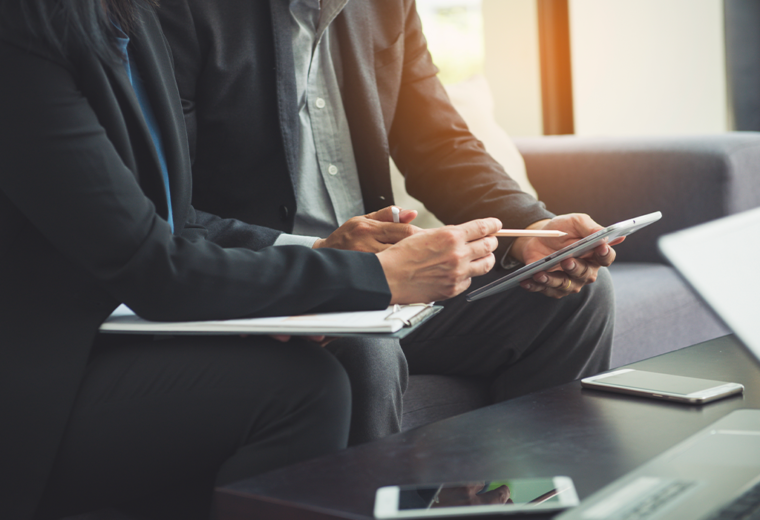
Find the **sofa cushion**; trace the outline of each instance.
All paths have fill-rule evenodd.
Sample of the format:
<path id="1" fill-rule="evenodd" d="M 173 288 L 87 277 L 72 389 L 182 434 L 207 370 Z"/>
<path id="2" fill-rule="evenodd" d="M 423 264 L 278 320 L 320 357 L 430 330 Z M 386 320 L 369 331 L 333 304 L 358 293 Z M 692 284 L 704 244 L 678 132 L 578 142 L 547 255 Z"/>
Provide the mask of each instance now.
<path id="1" fill-rule="evenodd" d="M 728 334 L 728 330 L 694 294 L 671 267 L 659 264 L 622 262 L 613 264 L 610 269 L 614 284 L 616 297 L 615 326 L 611 367 L 617 367 Z"/>

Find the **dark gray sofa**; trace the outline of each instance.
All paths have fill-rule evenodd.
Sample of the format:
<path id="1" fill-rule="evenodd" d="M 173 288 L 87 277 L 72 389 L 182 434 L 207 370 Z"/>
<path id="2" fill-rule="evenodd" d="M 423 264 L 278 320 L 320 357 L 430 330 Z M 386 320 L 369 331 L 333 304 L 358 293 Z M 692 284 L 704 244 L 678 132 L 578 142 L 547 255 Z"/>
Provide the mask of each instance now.
<path id="1" fill-rule="evenodd" d="M 662 220 L 637 233 L 617 247 L 617 259 L 611 270 L 616 292 L 616 317 L 612 356 L 613 367 L 661 354 L 723 335 L 728 332 L 689 290 L 670 266 L 666 265 L 657 251 L 656 242 L 660 235 L 755 207 L 760 206 L 760 133 L 737 132 L 718 135 L 696 136 L 621 138 L 595 138 L 567 136 L 522 139 L 516 142 L 525 160 L 529 179 L 548 208 L 556 213 L 585 212 L 604 225 L 658 210 L 664 214 Z M 473 378 L 425 375 L 411 376 L 404 400 L 404 430 L 491 404 L 484 382 Z"/>

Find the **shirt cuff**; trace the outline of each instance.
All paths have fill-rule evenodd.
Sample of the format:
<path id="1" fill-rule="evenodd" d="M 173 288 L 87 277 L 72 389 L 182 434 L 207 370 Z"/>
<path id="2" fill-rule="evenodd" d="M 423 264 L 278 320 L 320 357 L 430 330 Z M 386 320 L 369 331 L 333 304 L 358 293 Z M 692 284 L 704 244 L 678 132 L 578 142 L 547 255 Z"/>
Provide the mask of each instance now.
<path id="1" fill-rule="evenodd" d="M 500 262 L 501 269 L 509 270 L 513 269 L 521 265 L 521 262 L 519 260 L 512 258 L 508 256 L 514 242 L 510 243 L 503 255 Z"/>
<path id="2" fill-rule="evenodd" d="M 315 237 L 296 235 L 281 233 L 275 241 L 273 245 L 275 246 L 292 245 L 299 245 L 307 247 L 312 248 L 314 244 L 320 237 Z"/>

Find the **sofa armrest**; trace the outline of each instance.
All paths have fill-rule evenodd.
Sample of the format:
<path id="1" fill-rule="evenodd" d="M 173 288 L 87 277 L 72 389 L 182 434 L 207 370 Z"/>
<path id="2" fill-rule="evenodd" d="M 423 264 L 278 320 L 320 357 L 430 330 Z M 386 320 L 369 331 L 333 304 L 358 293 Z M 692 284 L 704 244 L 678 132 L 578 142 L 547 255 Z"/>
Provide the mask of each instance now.
<path id="1" fill-rule="evenodd" d="M 590 137 L 558 136 L 517 139 L 516 143 L 525 160 L 529 179 L 548 208 L 558 214 L 577 212 L 589 213 L 599 224 L 606 225 L 658 210 L 664 214 L 662 220 L 644 229 L 616 248 L 619 261 L 662 262 L 656 246 L 656 239 L 661 235 L 734 213 L 760 206 L 760 133 L 735 132 L 725 134 L 704 136 L 642 137 Z"/>

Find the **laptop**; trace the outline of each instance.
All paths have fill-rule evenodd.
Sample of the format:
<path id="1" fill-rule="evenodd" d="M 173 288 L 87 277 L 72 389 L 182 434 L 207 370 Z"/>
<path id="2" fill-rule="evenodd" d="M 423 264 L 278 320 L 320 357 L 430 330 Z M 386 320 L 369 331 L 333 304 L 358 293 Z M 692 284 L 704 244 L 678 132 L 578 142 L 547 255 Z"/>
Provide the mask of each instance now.
<path id="1" fill-rule="evenodd" d="M 603 488 L 557 518 L 563 520 L 690 520 L 760 518 L 760 410 L 745 409 L 734 411 L 647 463 Z M 659 241 L 659 249 L 692 288 L 730 329 L 753 356 L 760 363 L 760 271 L 756 267 L 760 261 L 760 208 L 663 236 Z M 754 516 L 741 516 L 740 510 L 754 510 Z"/>

